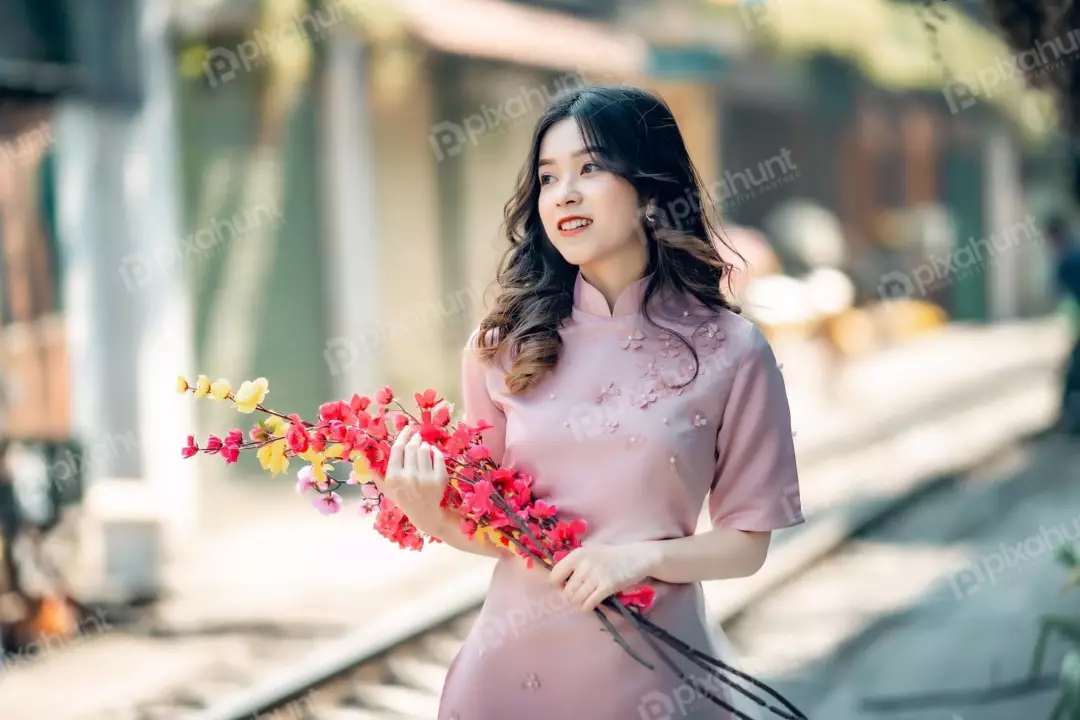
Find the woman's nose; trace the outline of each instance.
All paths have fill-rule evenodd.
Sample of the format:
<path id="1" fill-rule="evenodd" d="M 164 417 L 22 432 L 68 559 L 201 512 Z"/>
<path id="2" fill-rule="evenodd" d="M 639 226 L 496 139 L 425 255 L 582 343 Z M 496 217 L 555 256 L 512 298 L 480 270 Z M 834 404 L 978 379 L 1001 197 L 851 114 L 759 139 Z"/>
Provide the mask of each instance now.
<path id="1" fill-rule="evenodd" d="M 580 200 L 580 194 L 571 181 L 563 183 L 558 192 L 556 199 L 557 204 L 561 207 L 570 204 L 577 204 Z"/>

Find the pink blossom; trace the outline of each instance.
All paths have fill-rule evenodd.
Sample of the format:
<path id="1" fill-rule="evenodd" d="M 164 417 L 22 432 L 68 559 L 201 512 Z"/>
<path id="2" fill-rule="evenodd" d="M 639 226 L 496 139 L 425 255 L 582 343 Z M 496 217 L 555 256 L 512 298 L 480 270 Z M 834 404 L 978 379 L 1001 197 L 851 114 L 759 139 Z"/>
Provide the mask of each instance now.
<path id="1" fill-rule="evenodd" d="M 335 492 L 330 492 L 325 494 L 321 494 L 312 500 L 312 504 L 324 515 L 330 515 L 337 514 L 342 508 L 342 498 Z"/>
<path id="2" fill-rule="evenodd" d="M 316 488 L 316 484 L 313 478 L 313 468 L 309 465 L 305 465 L 297 474 L 298 481 L 296 485 L 296 490 L 298 494 L 305 495 L 310 491 Z"/>

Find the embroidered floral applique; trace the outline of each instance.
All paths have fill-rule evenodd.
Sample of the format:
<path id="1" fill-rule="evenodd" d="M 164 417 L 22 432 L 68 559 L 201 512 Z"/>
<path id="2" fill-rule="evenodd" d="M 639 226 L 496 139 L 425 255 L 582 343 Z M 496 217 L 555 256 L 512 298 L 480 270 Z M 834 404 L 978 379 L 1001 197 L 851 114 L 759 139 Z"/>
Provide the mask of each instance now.
<path id="1" fill-rule="evenodd" d="M 643 373 L 640 377 L 658 378 L 662 369 L 660 363 L 656 361 L 649 361 L 645 367 Z"/>
<path id="2" fill-rule="evenodd" d="M 707 419 L 700 414 L 695 414 L 693 424 L 696 427 L 704 427 L 707 423 Z"/>
<path id="3" fill-rule="evenodd" d="M 710 350 L 718 349 L 722 340 L 724 339 L 724 335 L 717 324 L 711 322 L 700 327 L 695 331 L 694 335 L 698 342 L 704 347 Z"/>
<path id="4" fill-rule="evenodd" d="M 665 331 L 660 334 L 659 338 L 662 343 L 662 347 L 659 353 L 661 358 L 679 358 L 684 348 L 680 340 L 671 333 Z"/>
<path id="5" fill-rule="evenodd" d="M 621 346 L 625 350 L 637 350 L 642 348 L 645 335 L 638 329 L 636 329 L 624 339 Z"/>
<path id="6" fill-rule="evenodd" d="M 612 398 L 620 395 L 621 393 L 620 389 L 615 386 L 614 382 L 610 382 L 607 386 L 601 388 L 595 399 L 597 403 L 602 403 Z"/>
<path id="7" fill-rule="evenodd" d="M 614 433 L 618 427 L 620 423 L 616 420 L 612 420 L 603 424 L 603 431 L 606 433 Z"/>
<path id="8" fill-rule="evenodd" d="M 652 403 L 656 402 L 658 396 L 654 388 L 650 387 L 636 397 L 635 404 L 640 408 L 645 409 Z"/>
<path id="9" fill-rule="evenodd" d="M 522 686 L 525 690 L 534 691 L 540 688 L 540 682 L 538 676 L 534 673 L 530 673 L 526 678 Z"/>
<path id="10" fill-rule="evenodd" d="M 645 441 L 645 437 L 637 435 L 632 435 L 627 439 L 626 444 L 627 449 L 632 450 L 642 447 Z"/>

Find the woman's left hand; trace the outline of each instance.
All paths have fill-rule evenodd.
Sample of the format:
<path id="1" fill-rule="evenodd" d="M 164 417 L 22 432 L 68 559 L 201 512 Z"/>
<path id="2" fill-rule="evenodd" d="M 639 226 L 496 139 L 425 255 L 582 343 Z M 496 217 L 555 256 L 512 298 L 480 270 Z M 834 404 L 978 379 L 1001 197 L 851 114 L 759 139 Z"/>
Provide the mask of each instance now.
<path id="1" fill-rule="evenodd" d="M 594 545 L 579 547 L 555 564 L 550 574 L 550 580 L 555 587 L 563 586 L 562 597 L 570 604 L 586 612 L 590 612 L 610 596 L 641 583 L 648 576 L 658 559 L 658 552 L 654 543 L 641 542 L 621 545 Z"/>

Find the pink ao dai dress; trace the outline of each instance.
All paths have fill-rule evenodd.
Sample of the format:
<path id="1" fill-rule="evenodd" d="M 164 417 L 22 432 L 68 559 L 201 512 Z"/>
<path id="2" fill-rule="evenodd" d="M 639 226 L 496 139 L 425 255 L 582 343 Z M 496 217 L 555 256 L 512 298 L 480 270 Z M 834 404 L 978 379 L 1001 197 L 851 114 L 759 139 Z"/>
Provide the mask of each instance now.
<path id="1" fill-rule="evenodd" d="M 474 353 L 475 332 L 464 352 L 463 396 L 467 418 L 494 424 L 483 436 L 497 462 L 529 472 L 534 478 L 534 495 L 556 505 L 561 517 L 586 519 L 589 528 L 582 542 L 608 544 L 677 538 L 693 534 L 706 502 L 713 525 L 748 531 L 770 531 L 803 523 L 789 409 L 783 377 L 770 347 L 758 327 L 735 313 L 710 311 L 691 296 L 654 298 L 649 311 L 662 330 L 647 324 L 639 310 L 647 278 L 636 281 L 621 294 L 612 311 L 601 292 L 577 275 L 572 314 L 560 331 L 563 344 L 556 369 L 525 394 L 509 395 L 499 363 L 482 363 Z M 527 569 L 522 558 L 508 556 L 498 560 L 482 612 L 447 674 L 438 720 L 726 720 L 730 714 L 688 688 L 655 656 L 623 618 L 611 616 L 615 627 L 656 669 L 643 668 L 612 640 L 595 615 L 566 605 L 542 568 Z M 648 617 L 687 643 L 725 661 L 722 632 L 715 638 L 707 625 L 701 585 L 654 583 L 658 597 Z M 692 375 L 692 356 L 666 329 L 675 329 L 694 343 L 700 357 L 700 376 L 682 390 L 672 388 Z M 698 667 L 680 661 L 684 673 L 704 677 Z"/>

